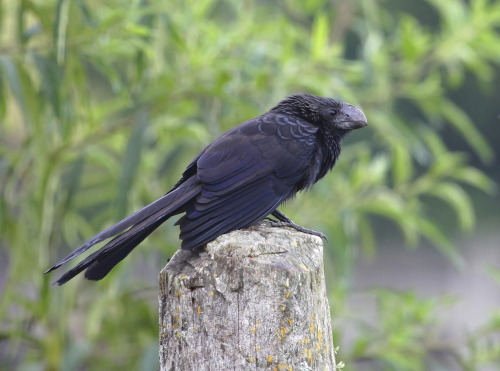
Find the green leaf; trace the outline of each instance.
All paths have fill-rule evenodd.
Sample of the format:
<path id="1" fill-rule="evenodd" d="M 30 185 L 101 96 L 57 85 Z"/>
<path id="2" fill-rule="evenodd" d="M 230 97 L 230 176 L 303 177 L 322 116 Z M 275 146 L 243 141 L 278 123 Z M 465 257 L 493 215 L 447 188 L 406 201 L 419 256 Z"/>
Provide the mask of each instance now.
<path id="1" fill-rule="evenodd" d="M 139 167 L 142 150 L 144 142 L 145 133 L 147 129 L 149 121 L 148 115 L 145 111 L 141 111 L 138 115 L 137 121 L 132 131 L 128 141 L 126 150 L 122 165 L 122 170 L 119 182 L 119 187 L 116 202 L 116 211 L 115 215 L 117 219 L 123 218 L 126 214 L 128 202 L 128 194 L 133 185 L 137 175 L 137 171 Z"/>
<path id="2" fill-rule="evenodd" d="M 67 172 L 64 176 L 62 184 L 63 184 L 66 191 L 66 198 L 63 204 L 64 209 L 66 210 L 70 207 L 75 196 L 80 186 L 82 176 L 85 163 L 85 157 L 80 157 L 69 166 Z"/>
<path id="3" fill-rule="evenodd" d="M 497 185 L 487 176 L 484 173 L 477 169 L 472 167 L 462 167 L 452 172 L 451 177 L 476 187 L 491 195 L 495 193 L 497 189 Z"/>
<path id="4" fill-rule="evenodd" d="M 366 256 L 370 258 L 373 258 L 375 254 L 375 237 L 371 225 L 365 217 L 358 215 L 358 231 L 360 238 L 361 245 Z"/>
<path id="5" fill-rule="evenodd" d="M 26 123 L 30 123 L 30 118 L 27 112 L 28 112 L 26 100 L 22 83 L 19 75 L 18 70 L 15 64 L 9 57 L 0 56 L 0 73 L 4 76 L 4 80 L 9 88 L 12 95 L 17 103 Z"/>
<path id="6" fill-rule="evenodd" d="M 413 175 L 413 167 L 411 153 L 405 146 L 396 144 L 393 149 L 393 165 L 394 183 L 397 185 L 406 183 Z"/>
<path id="7" fill-rule="evenodd" d="M 64 62 L 66 51 L 66 43 L 67 31 L 69 20 L 69 12 L 71 4 L 71 0 L 58 0 L 57 7 L 57 14 L 54 27 L 55 33 L 55 42 L 57 46 L 56 51 L 57 49 L 56 55 L 57 61 L 61 66 Z"/>
<path id="8" fill-rule="evenodd" d="M 435 185 L 430 190 L 429 188 L 428 193 L 448 203 L 450 206 L 454 208 L 461 227 L 466 230 L 470 230 L 474 225 L 475 218 L 473 209 L 470 200 L 468 196 L 461 187 L 454 183 L 446 182 L 442 182 Z"/>
<path id="9" fill-rule="evenodd" d="M 60 119 L 61 117 L 63 108 L 60 100 L 60 96 L 59 92 L 64 73 L 57 64 L 53 56 L 46 56 L 35 52 L 32 56 L 42 82 L 42 92 L 44 97 L 51 106 L 56 117 Z"/>
<path id="10" fill-rule="evenodd" d="M 416 220 L 418 226 L 419 232 L 429 239 L 438 249 L 442 254 L 448 258 L 458 267 L 464 267 L 464 261 L 450 241 L 449 237 L 444 234 L 437 225 L 428 219 L 420 218 Z"/>
<path id="11" fill-rule="evenodd" d="M 329 28 L 327 14 L 321 13 L 315 17 L 312 29 L 311 38 L 311 54 L 312 58 L 317 60 L 322 58 L 328 48 L 328 32 Z"/>
<path id="12" fill-rule="evenodd" d="M 358 211 L 370 213 L 387 217 L 393 221 L 402 231 L 406 240 L 410 245 L 414 245 L 418 240 L 418 233 L 414 221 L 413 210 L 410 210 L 409 205 L 404 203 L 403 199 L 399 195 L 385 191 L 378 194 L 368 200 L 365 200 L 362 204 L 358 206 Z"/>
<path id="13" fill-rule="evenodd" d="M 448 100 L 442 100 L 440 103 L 440 111 L 447 120 L 461 133 L 463 137 L 474 149 L 482 159 L 484 161 L 491 162 L 493 158 L 493 152 L 491 147 L 476 128 L 470 119 L 465 113 L 464 111 Z"/>

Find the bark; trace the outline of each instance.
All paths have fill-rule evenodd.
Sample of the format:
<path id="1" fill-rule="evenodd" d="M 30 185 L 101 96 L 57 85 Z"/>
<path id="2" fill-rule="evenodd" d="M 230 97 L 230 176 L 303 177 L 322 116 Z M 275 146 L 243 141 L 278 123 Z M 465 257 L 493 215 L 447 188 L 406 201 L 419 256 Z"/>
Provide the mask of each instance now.
<path id="1" fill-rule="evenodd" d="M 160 274 L 160 370 L 190 371 L 195 370 L 335 370 L 335 360 L 328 301 L 326 296 L 323 263 L 323 246 L 320 238 L 289 229 L 275 228 L 262 224 L 256 227 L 233 232 L 219 237 L 199 253 L 183 250 L 178 251 Z"/>

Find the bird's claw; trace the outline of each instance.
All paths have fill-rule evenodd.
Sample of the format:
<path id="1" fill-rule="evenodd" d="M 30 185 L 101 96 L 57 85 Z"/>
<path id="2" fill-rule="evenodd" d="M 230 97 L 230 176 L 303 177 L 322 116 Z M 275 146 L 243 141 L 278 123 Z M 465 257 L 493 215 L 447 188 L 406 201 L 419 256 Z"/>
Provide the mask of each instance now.
<path id="1" fill-rule="evenodd" d="M 328 241 L 328 239 L 325 234 L 321 232 L 306 228 L 296 224 L 290 221 L 291 222 L 285 221 L 279 221 L 269 220 L 269 224 L 273 227 L 289 227 L 301 232 L 317 236 L 326 241 Z"/>

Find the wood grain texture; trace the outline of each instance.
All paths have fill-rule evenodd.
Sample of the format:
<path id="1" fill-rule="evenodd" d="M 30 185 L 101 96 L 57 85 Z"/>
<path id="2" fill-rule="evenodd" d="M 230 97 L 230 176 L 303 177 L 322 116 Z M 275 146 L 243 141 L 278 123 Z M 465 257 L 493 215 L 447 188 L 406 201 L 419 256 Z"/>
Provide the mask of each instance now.
<path id="1" fill-rule="evenodd" d="M 166 370 L 308 370 L 335 370 L 335 361 L 328 302 L 326 296 L 323 266 L 323 246 L 320 238 L 288 229 L 274 228 L 262 224 L 256 227 L 223 235 L 207 245 L 206 249 L 198 254 L 183 250 L 178 251 L 160 274 L 160 370 Z"/>

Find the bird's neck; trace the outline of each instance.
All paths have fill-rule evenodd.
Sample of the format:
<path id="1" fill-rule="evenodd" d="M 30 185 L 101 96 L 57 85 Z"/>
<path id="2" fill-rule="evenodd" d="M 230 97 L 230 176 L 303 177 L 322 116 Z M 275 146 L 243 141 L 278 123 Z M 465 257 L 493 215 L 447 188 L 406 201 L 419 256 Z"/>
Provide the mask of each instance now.
<path id="1" fill-rule="evenodd" d="M 323 155 L 321 167 L 317 180 L 321 178 L 329 171 L 330 171 L 335 164 L 340 154 L 341 148 L 341 139 L 348 133 L 345 131 L 337 131 L 339 130 L 332 131 L 324 130 L 320 130 L 320 140 L 322 140 L 324 144 L 322 148 L 325 152 Z"/>

